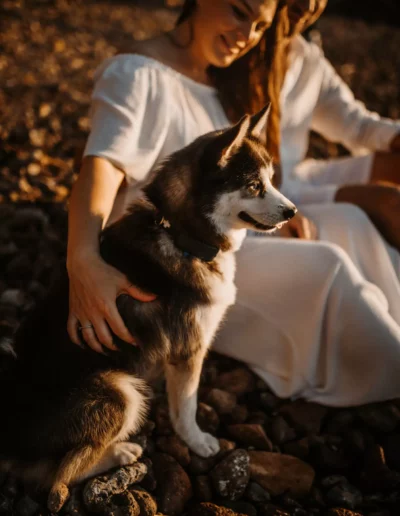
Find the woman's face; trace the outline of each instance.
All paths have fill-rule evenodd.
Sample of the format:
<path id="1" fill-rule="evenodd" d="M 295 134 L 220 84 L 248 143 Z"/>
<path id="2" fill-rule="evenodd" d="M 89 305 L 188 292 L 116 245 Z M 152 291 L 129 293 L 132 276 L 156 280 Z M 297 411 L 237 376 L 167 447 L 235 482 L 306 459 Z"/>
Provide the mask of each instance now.
<path id="1" fill-rule="evenodd" d="M 258 44 L 265 31 L 271 24 L 278 4 L 278 0 L 197 0 L 197 8 L 193 20 L 195 37 L 194 42 L 197 51 L 212 65 L 218 67 L 226 67 Z"/>
<path id="2" fill-rule="evenodd" d="M 290 35 L 292 35 L 303 32 L 304 30 L 318 19 L 326 7 L 328 0 L 286 0 L 290 25 Z"/>

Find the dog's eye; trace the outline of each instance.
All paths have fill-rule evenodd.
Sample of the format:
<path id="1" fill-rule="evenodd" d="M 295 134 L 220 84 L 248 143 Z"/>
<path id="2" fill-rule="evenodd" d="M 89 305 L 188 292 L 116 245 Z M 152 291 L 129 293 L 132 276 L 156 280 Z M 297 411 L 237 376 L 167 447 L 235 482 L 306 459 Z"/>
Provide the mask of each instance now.
<path id="1" fill-rule="evenodd" d="M 260 187 L 261 187 L 260 183 L 252 183 L 252 184 L 248 186 L 248 190 L 251 194 L 255 195 L 259 193 L 260 191 Z"/>

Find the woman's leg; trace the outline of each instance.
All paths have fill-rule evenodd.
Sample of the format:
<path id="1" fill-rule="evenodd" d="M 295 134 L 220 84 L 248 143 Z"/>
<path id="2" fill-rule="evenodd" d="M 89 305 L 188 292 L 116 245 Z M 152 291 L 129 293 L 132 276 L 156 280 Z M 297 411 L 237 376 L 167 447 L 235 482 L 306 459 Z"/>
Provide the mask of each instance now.
<path id="1" fill-rule="evenodd" d="M 327 160 L 316 160 L 308 159 L 296 167 L 295 176 L 301 181 L 314 185 L 336 185 L 338 189 L 335 198 L 335 202 L 350 203 L 359 206 L 370 218 L 379 231 L 388 242 L 399 251 L 400 249 L 400 223 L 396 215 L 400 208 L 400 153 L 381 153 Z"/>
<path id="2" fill-rule="evenodd" d="M 388 244 L 381 236 L 366 214 L 361 209 L 354 205 L 346 203 L 332 203 L 302 206 L 298 208 L 317 225 L 319 240 L 336 244 L 346 252 L 361 274 L 366 280 L 376 285 L 384 293 L 389 305 L 389 313 L 400 326 L 400 253 Z"/>
<path id="3" fill-rule="evenodd" d="M 370 177 L 370 181 L 374 183 L 383 181 L 398 184 L 400 184 L 400 153 L 380 152 L 374 153 L 374 157 Z"/>
<path id="4" fill-rule="evenodd" d="M 303 397 L 309 400 L 333 406 L 347 406 L 400 397 L 400 328 L 389 314 L 387 301 L 381 290 L 363 278 L 346 253 L 335 245 L 319 242 L 307 242 L 274 238 L 254 238 L 248 238 L 239 253 L 236 283 L 238 287 L 237 303 L 230 311 L 214 345 L 215 350 L 246 362 L 257 373 L 268 382 L 272 389 L 281 397 Z"/>

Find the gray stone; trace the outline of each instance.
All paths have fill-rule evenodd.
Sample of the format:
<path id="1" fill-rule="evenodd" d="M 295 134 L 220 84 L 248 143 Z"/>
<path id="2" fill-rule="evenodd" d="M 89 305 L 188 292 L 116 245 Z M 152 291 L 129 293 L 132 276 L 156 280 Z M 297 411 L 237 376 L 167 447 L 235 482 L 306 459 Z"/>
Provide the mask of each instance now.
<path id="1" fill-rule="evenodd" d="M 329 490 L 326 494 L 326 499 L 329 504 L 335 506 L 339 506 L 350 509 L 355 509 L 360 505 L 362 501 L 362 497 L 361 492 L 349 483 L 348 482 L 344 482 L 336 485 Z"/>
<path id="2" fill-rule="evenodd" d="M 239 499 L 243 494 L 247 486 L 249 479 L 249 458 L 248 454 L 245 450 L 239 449 L 233 451 L 214 467 L 210 474 L 211 479 L 215 490 L 221 497 L 233 500 Z"/>
<path id="3" fill-rule="evenodd" d="M 252 502 L 261 503 L 269 502 L 271 498 L 270 493 L 257 483 L 255 482 L 249 482 L 244 495 L 245 498 Z"/>
<path id="4" fill-rule="evenodd" d="M 389 402 L 385 403 L 365 405 L 357 410 L 359 417 L 373 430 L 385 433 L 393 432 L 400 420 L 400 409 L 393 404 Z"/>

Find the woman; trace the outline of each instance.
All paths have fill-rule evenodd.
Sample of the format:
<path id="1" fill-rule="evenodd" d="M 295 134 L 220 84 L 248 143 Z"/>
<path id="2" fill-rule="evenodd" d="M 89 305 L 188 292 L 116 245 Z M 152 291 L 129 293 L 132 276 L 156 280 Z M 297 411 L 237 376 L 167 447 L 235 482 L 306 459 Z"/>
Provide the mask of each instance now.
<path id="1" fill-rule="evenodd" d="M 134 54 L 124 54 L 107 61 L 97 73 L 92 106 L 92 126 L 80 175 L 74 187 L 70 204 L 67 266 L 70 279 L 70 313 L 68 328 L 72 339 L 79 344 L 79 326 L 82 338 L 95 350 L 101 351 L 103 346 L 114 349 L 109 327 L 124 340 L 134 343 L 118 314 L 115 305 L 116 296 L 123 291 L 142 301 L 151 301 L 152 296 L 129 285 L 124 277 L 101 260 L 98 247 L 99 232 L 111 217 L 118 216 L 126 189 L 123 185 L 143 179 L 161 158 L 209 130 L 226 126 L 240 106 L 246 111 L 267 96 L 260 77 L 270 49 L 266 45 L 265 30 L 272 22 L 277 6 L 277 0 L 188 0 L 178 25 L 170 33 L 137 45 Z M 387 302 L 380 289 L 365 280 L 345 252 L 331 244 L 274 238 L 249 238 L 238 258 L 238 300 L 215 345 L 216 349 L 244 360 L 269 382 L 272 388 L 281 396 L 299 396 L 333 405 L 352 404 L 395 397 L 400 394 L 397 370 L 400 366 L 400 326 L 387 312 Z M 235 88 L 229 83 L 237 66 L 248 73 L 236 75 Z M 364 385 L 367 373 L 371 384 Z M 276 142 L 271 129 L 271 143 Z M 378 338 L 382 351 L 377 349 Z"/>
<path id="2" fill-rule="evenodd" d="M 280 155 L 284 181 L 283 188 L 286 194 L 299 204 L 318 204 L 336 201 L 351 202 L 360 206 L 368 213 L 389 241 L 399 248 L 400 236 L 399 228 L 393 219 L 393 211 L 386 211 L 387 205 L 393 203 L 392 197 L 398 197 L 398 189 L 380 185 L 366 183 L 382 181 L 400 182 L 400 122 L 383 118 L 366 110 L 364 105 L 356 101 L 351 91 L 336 73 L 316 45 L 305 41 L 299 34 L 304 27 L 298 20 L 298 11 L 302 12 L 305 20 L 307 9 L 302 8 L 303 0 L 289 0 L 286 13 L 281 12 L 280 23 L 288 36 L 280 37 L 280 45 L 288 49 L 284 56 L 283 70 L 287 68 L 287 74 L 281 73 L 278 80 L 282 86 L 281 97 L 281 140 Z M 331 141 L 340 142 L 352 151 L 357 157 L 326 160 L 304 160 L 307 150 L 310 129 L 317 131 Z M 314 0 L 319 13 L 325 8 L 327 0 Z"/>

